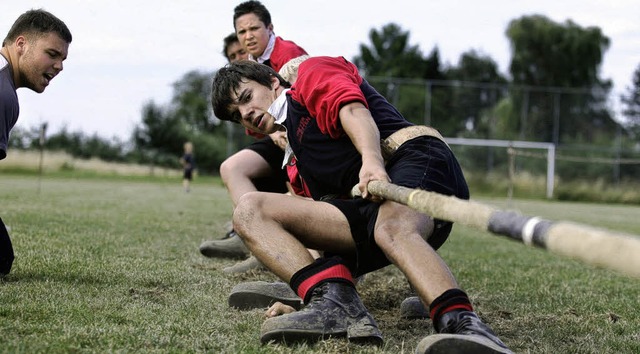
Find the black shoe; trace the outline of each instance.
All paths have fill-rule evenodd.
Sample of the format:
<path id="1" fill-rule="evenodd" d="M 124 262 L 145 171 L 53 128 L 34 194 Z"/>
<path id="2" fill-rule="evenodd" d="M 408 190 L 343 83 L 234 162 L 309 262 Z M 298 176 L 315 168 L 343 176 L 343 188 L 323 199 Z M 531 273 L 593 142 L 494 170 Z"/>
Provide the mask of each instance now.
<path id="1" fill-rule="evenodd" d="M 249 251 L 240 237 L 232 229 L 231 236 L 220 240 L 205 241 L 199 246 L 199 250 L 202 255 L 212 258 L 245 258 L 249 256 Z"/>
<path id="2" fill-rule="evenodd" d="M 261 281 L 254 281 L 241 283 L 234 286 L 228 299 L 228 306 L 242 310 L 248 310 L 258 308 L 267 308 L 276 302 L 280 302 L 293 308 L 299 310 L 302 304 L 302 300 L 297 295 L 290 287 L 289 285 L 283 282 L 276 282 L 272 283 Z"/>
<path id="3" fill-rule="evenodd" d="M 419 343 L 415 353 L 465 353 L 484 354 L 507 353 L 513 353 L 495 334 L 489 327 L 480 320 L 474 312 L 468 311 L 452 311 L 443 315 L 438 323 L 433 323 L 438 334 L 427 336 Z"/>
<path id="4" fill-rule="evenodd" d="M 404 299 L 401 304 L 400 309 L 400 317 L 404 319 L 428 319 L 430 316 L 429 312 L 421 301 L 418 296 L 411 296 Z"/>
<path id="5" fill-rule="evenodd" d="M 315 288 L 307 305 L 300 311 L 268 319 L 263 323 L 261 331 L 261 340 L 263 344 L 271 341 L 288 343 L 305 342 L 312 342 L 333 337 L 347 337 L 350 342 L 359 343 L 369 343 L 377 345 L 381 345 L 383 341 L 382 336 L 375 321 L 361 301 L 354 287 L 340 282 L 327 282 Z"/>
<path id="6" fill-rule="evenodd" d="M 264 270 L 266 269 L 262 263 L 253 255 L 246 259 L 235 264 L 224 268 L 222 271 L 227 274 L 239 274 L 248 272 L 252 270 Z"/>

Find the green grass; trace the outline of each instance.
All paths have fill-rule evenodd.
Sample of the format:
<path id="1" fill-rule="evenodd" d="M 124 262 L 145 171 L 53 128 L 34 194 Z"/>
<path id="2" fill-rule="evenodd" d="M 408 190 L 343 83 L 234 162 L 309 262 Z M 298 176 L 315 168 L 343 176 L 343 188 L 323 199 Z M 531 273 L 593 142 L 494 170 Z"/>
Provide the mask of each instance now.
<path id="1" fill-rule="evenodd" d="M 337 339 L 316 344 L 291 347 L 259 344 L 259 334 L 264 310 L 240 311 L 227 308 L 227 296 L 233 285 L 246 280 L 276 280 L 265 270 L 234 276 L 225 276 L 220 270 L 236 261 L 225 259 L 209 259 L 199 255 L 198 246 L 204 240 L 221 237 L 231 213 L 229 198 L 218 179 L 198 177 L 191 193 L 184 193 L 179 179 L 147 179 L 46 177 L 40 183 L 36 176 L 5 175 L 0 178 L 0 216 L 10 228 L 16 256 L 13 272 L 0 282 L 0 353 L 91 353 L 95 352 L 186 353 L 412 353 L 419 340 L 432 331 L 429 321 L 398 319 L 400 301 L 409 294 L 408 284 L 395 268 L 389 267 L 369 275 L 358 287 L 364 302 L 377 320 L 385 338 L 383 348 L 362 347 Z M 516 353 L 640 353 L 640 281 L 606 270 L 599 269 L 514 242 L 458 225 L 441 251 L 463 288 L 469 293 L 479 314 Z M 640 235 L 640 207 L 539 201 L 490 199 L 482 201 L 500 208 L 517 209 L 528 215 L 537 215 L 554 220 L 569 220 Z"/>

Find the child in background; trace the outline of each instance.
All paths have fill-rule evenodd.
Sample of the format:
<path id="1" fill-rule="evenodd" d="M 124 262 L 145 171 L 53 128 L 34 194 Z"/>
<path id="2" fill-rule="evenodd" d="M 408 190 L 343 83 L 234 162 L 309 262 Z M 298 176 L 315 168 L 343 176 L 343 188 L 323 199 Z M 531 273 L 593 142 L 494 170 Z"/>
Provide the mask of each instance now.
<path id="1" fill-rule="evenodd" d="M 195 161 L 193 153 L 193 144 L 190 142 L 186 142 L 184 145 L 184 155 L 179 159 L 183 167 L 183 187 L 186 193 L 190 192 L 190 184 L 193 178 L 193 171 L 195 168 Z"/>

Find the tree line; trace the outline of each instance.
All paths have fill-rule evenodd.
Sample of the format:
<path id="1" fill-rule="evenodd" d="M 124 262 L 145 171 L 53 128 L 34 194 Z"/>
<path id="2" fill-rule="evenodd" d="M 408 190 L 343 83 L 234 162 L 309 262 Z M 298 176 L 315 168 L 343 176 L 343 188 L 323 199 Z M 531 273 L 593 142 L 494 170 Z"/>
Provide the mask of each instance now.
<path id="1" fill-rule="evenodd" d="M 512 50 L 508 76 L 499 72 L 497 64 L 489 55 L 472 49 L 462 54 L 455 65 L 443 65 L 437 46 L 425 55 L 419 46 L 409 44 L 410 33 L 397 24 L 391 23 L 369 31 L 369 43 L 360 45 L 358 56 L 350 58 L 368 80 L 410 120 L 418 124 L 433 124 L 446 136 L 554 142 L 558 144 L 610 144 L 612 136 L 623 130 L 626 144 L 637 146 L 640 129 L 640 64 L 633 74 L 632 84 L 622 96 L 624 120 L 616 120 L 608 104 L 611 97 L 612 80 L 599 77 L 599 70 L 611 41 L 596 27 L 582 27 L 570 20 L 559 24 L 542 15 L 530 15 L 511 20 L 505 32 Z M 161 104 L 149 100 L 141 109 L 141 119 L 127 142 L 63 130 L 49 134 L 44 143 L 44 149 L 64 150 L 80 158 L 96 157 L 109 161 L 144 163 L 177 168 L 183 143 L 188 140 L 194 142 L 200 173 L 217 174 L 220 163 L 230 154 L 251 141 L 240 128 L 224 124 L 213 115 L 209 101 L 210 86 L 214 71 L 190 71 L 174 83 L 171 102 Z M 15 148 L 39 148 L 41 128 L 15 129 L 9 143 Z"/>

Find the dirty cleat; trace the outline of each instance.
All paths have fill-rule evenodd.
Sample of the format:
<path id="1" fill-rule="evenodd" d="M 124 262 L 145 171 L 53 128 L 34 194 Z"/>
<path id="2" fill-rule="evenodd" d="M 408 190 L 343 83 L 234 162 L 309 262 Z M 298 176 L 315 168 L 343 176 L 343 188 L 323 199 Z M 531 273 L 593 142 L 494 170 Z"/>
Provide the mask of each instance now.
<path id="1" fill-rule="evenodd" d="M 366 309 L 353 286 L 339 282 L 328 282 L 314 287 L 308 304 L 300 311 L 268 319 L 263 323 L 261 331 L 261 340 L 263 344 L 271 341 L 288 343 L 305 342 L 312 342 L 333 337 L 346 337 L 351 342 L 356 343 L 382 345 L 383 339 L 375 321 Z"/>
<path id="2" fill-rule="evenodd" d="M 493 354 L 502 353 L 513 353 L 495 334 L 489 327 L 480 320 L 474 312 L 468 311 L 452 311 L 443 315 L 438 324 L 433 323 L 438 333 L 433 335 L 428 336 L 421 340 L 416 349 L 416 354 L 455 353 Z"/>
<path id="3" fill-rule="evenodd" d="M 290 287 L 289 285 L 283 282 L 275 282 L 253 281 L 238 284 L 232 289 L 228 299 L 229 306 L 241 310 L 247 310 L 259 308 L 267 308 L 276 302 L 280 302 L 293 308 L 299 310 L 302 305 L 302 301 Z"/>
<path id="4" fill-rule="evenodd" d="M 266 269 L 262 263 L 254 256 L 250 256 L 250 257 L 243 261 L 237 263 L 231 266 L 223 268 L 223 272 L 229 274 L 240 274 L 251 270 L 255 270 Z"/>
<path id="5" fill-rule="evenodd" d="M 417 296 L 411 296 L 403 300 L 400 307 L 400 317 L 404 319 L 428 319 L 430 315 L 429 312 Z"/>
<path id="6" fill-rule="evenodd" d="M 206 241 L 201 244 L 199 248 L 200 251 L 204 256 L 212 258 L 244 258 L 248 256 L 249 252 L 240 237 L 233 231 L 230 237 L 220 240 Z"/>

